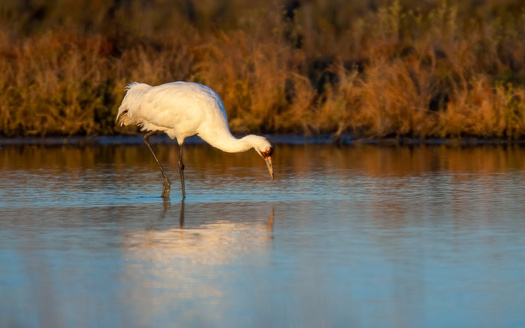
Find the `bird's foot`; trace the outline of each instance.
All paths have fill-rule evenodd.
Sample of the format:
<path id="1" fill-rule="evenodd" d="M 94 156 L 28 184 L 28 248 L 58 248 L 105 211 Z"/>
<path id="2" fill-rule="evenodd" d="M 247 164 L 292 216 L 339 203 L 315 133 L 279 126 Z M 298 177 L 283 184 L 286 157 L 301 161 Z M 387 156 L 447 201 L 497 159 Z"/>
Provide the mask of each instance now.
<path id="1" fill-rule="evenodd" d="M 163 186 L 163 191 L 161 197 L 164 198 L 169 198 L 170 194 L 170 184 L 169 180 L 165 180 Z"/>
<path id="2" fill-rule="evenodd" d="M 164 189 L 162 193 L 161 197 L 165 199 L 169 199 L 170 197 L 170 190 L 168 189 Z"/>

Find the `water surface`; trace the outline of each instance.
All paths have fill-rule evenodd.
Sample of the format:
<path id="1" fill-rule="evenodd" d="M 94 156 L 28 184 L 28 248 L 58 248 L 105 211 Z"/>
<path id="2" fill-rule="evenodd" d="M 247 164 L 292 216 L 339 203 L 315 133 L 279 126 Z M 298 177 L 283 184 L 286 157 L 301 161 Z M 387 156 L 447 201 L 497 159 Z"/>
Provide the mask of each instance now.
<path id="1" fill-rule="evenodd" d="M 271 181 L 263 160 L 254 152 L 228 155 L 204 145 L 189 145 L 185 150 L 187 200 L 181 204 L 177 167 L 178 147 L 160 144 L 155 147 L 172 180 L 172 201 L 161 200 L 162 178 L 147 148 L 141 145 L 120 146 L 58 147 L 20 146 L 0 147 L 0 327 L 524 327 L 525 319 L 525 149 L 515 146 L 456 147 L 438 146 L 402 147 L 363 146 L 335 147 L 325 145 L 277 146 L 273 160 L 277 180 Z"/>

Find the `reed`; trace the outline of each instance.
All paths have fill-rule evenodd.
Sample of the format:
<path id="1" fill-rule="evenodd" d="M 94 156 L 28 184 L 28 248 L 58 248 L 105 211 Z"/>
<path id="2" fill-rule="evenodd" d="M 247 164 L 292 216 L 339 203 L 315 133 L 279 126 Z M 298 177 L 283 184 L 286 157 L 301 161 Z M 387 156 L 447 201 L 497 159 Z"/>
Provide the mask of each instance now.
<path id="1" fill-rule="evenodd" d="M 85 135 L 135 133 L 134 129 L 115 127 L 114 117 L 124 93 L 124 86 L 134 80 L 154 84 L 177 80 L 189 80 L 207 84 L 222 96 L 233 133 L 259 132 L 270 133 L 331 133 L 335 136 L 348 132 L 361 137 L 404 137 L 427 138 L 435 137 L 522 138 L 525 132 L 525 8 L 520 1 L 464 1 L 456 6 L 439 1 L 385 1 L 383 6 L 375 7 L 373 2 L 350 3 L 346 1 L 273 2 L 259 1 L 133 1 L 123 2 L 58 0 L 53 2 L 23 2 L 5 0 L 0 9 L 0 135 L 9 136 Z"/>

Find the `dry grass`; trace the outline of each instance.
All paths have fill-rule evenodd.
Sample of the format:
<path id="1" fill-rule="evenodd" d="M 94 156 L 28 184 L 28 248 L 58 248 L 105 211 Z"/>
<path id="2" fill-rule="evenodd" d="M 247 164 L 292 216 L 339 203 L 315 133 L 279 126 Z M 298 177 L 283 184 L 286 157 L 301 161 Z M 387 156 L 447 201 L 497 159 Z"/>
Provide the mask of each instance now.
<path id="1" fill-rule="evenodd" d="M 255 132 L 332 133 L 336 136 L 344 132 L 367 137 L 406 136 L 420 138 L 441 137 L 522 138 L 525 132 L 525 8 L 520 1 L 464 1 L 456 7 L 438 1 L 385 1 L 378 7 L 365 1 L 356 4 L 341 0 L 305 2 L 293 9 L 289 2 L 243 1 L 133 1 L 121 2 L 64 0 L 19 2 L 12 0 L 0 5 L 0 135 L 87 135 L 135 132 L 114 127 L 114 116 L 124 93 L 124 86 L 133 80 L 153 84 L 177 80 L 190 80 L 208 84 L 221 95 L 229 116 L 231 129 L 238 133 Z"/>

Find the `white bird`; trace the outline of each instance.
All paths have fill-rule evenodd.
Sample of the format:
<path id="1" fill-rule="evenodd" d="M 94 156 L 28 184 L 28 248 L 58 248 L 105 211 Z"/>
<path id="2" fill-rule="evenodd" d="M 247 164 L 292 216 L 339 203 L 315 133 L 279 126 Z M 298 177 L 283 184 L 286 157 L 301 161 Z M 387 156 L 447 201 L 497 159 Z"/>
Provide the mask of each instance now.
<path id="1" fill-rule="evenodd" d="M 117 114 L 116 122 L 122 125 L 135 125 L 140 126 L 142 131 L 148 131 L 144 136 L 144 141 L 152 153 L 159 167 L 164 178 L 162 198 L 168 198 L 170 194 L 170 182 L 147 139 L 157 131 L 166 133 L 171 139 L 176 138 L 179 145 L 179 159 L 178 164 L 181 181 L 183 201 L 185 197 L 184 166 L 182 159 L 184 139 L 190 136 L 197 135 L 212 146 L 224 151 L 232 153 L 241 152 L 254 148 L 265 160 L 272 179 L 274 178 L 271 156 L 273 151 L 272 146 L 268 140 L 261 136 L 251 135 L 238 139 L 233 136 L 229 130 L 226 112 L 222 101 L 217 93 L 207 86 L 197 83 L 180 81 L 153 86 L 143 83 L 133 82 L 126 87 L 127 91 Z"/>

